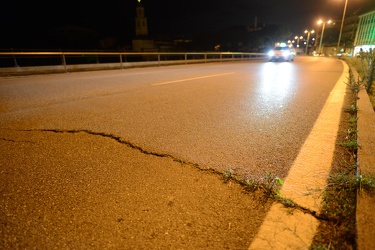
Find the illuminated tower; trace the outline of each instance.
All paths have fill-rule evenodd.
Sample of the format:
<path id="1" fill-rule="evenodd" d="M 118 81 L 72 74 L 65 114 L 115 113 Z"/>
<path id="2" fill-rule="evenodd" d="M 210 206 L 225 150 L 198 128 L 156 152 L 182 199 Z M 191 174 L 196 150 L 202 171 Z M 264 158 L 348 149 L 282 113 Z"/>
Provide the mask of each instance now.
<path id="1" fill-rule="evenodd" d="M 141 0 L 138 0 L 138 3 L 136 9 L 136 16 L 135 20 L 136 24 L 136 36 L 147 36 L 148 34 L 147 19 L 145 16 L 144 12 L 144 8 L 141 2 Z"/>
<path id="2" fill-rule="evenodd" d="M 133 51 L 143 51 L 141 52 L 150 51 L 157 51 L 158 49 L 156 45 L 154 40 L 150 39 L 148 35 L 147 19 L 145 16 L 144 12 L 144 8 L 141 2 L 141 0 L 137 0 L 138 2 L 136 8 L 136 16 L 135 20 L 136 24 L 135 23 L 136 34 L 135 38 L 132 41 L 132 45 Z"/>

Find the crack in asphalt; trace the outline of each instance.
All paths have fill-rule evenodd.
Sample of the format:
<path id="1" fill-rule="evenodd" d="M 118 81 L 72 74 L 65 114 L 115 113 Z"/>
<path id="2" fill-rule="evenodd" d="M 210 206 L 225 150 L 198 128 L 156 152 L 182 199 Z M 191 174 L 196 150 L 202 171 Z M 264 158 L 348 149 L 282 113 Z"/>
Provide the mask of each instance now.
<path id="1" fill-rule="evenodd" d="M 0 140 L 10 142 L 17 142 L 15 140 L 3 138 L 0 138 Z"/>
<path id="2" fill-rule="evenodd" d="M 17 143 L 21 142 L 24 143 L 34 143 L 36 142 L 25 140 L 16 140 L 4 138 L 0 138 L 0 141 L 4 141 L 8 142 Z"/>
<path id="3" fill-rule="evenodd" d="M 146 155 L 150 155 L 163 158 L 167 158 L 171 159 L 176 162 L 186 165 L 191 166 L 201 171 L 209 172 L 218 175 L 223 176 L 223 173 L 216 170 L 212 168 L 202 168 L 199 164 L 183 160 L 169 154 L 159 153 L 143 149 L 143 148 L 123 139 L 119 136 L 102 132 L 96 132 L 88 130 L 70 130 L 48 129 L 30 129 L 28 130 L 18 130 L 16 131 L 32 132 L 36 131 L 41 132 L 64 133 L 76 134 L 81 133 L 85 133 L 91 135 L 99 136 L 111 139 L 117 142 L 127 146 L 140 152 Z M 319 214 L 314 211 L 312 211 L 293 202 L 294 206 L 290 206 L 285 204 L 281 201 L 269 194 L 265 194 L 269 198 L 273 199 L 277 202 L 288 208 L 297 209 L 305 213 L 307 213 L 319 220 L 328 221 L 335 220 L 325 215 Z M 247 187 L 246 183 L 240 178 L 236 178 L 234 175 L 229 178 L 234 181 L 243 187 Z M 16 142 L 16 141 L 0 138 L 0 139 L 9 141 Z"/>
<path id="4" fill-rule="evenodd" d="M 146 150 L 139 146 L 138 146 L 131 142 L 124 140 L 119 136 L 102 132 L 96 132 L 88 130 L 70 130 L 48 129 L 32 129 L 30 130 L 20 130 L 23 131 L 29 132 L 38 131 L 42 132 L 63 133 L 71 133 L 69 134 L 85 133 L 91 135 L 99 136 L 111 139 L 116 141 L 140 152 L 146 155 L 150 155 L 163 158 L 167 158 L 171 159 L 176 162 L 194 167 L 202 171 L 207 171 L 212 172 L 217 174 L 221 174 L 221 173 L 211 168 L 203 168 L 198 165 L 200 164 L 198 164 L 180 159 L 172 155 L 163 153 L 159 153 L 151 151 Z"/>

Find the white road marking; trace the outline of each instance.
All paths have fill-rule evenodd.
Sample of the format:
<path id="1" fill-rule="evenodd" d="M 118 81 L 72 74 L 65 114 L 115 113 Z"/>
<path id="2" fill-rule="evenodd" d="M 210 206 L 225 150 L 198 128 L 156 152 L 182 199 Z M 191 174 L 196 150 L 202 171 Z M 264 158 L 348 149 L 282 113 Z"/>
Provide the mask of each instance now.
<path id="1" fill-rule="evenodd" d="M 201 79 L 215 77 L 227 75 L 234 74 L 234 72 L 231 72 L 227 73 L 211 75 L 201 76 L 202 77 L 189 78 L 178 80 L 171 81 L 158 83 L 152 84 L 152 86 L 156 86 L 169 84 L 183 82 L 196 80 Z"/>

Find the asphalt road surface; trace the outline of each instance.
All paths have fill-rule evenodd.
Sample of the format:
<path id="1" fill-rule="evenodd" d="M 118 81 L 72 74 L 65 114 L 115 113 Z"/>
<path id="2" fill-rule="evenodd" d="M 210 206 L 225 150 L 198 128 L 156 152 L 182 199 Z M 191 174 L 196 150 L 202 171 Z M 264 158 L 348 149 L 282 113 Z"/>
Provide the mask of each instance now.
<path id="1" fill-rule="evenodd" d="M 180 165 L 200 170 L 213 169 L 217 174 L 229 169 L 246 178 L 259 178 L 269 172 L 281 177 L 285 177 L 314 124 L 327 98 L 343 70 L 343 65 L 339 60 L 331 58 L 297 57 L 294 62 L 273 62 L 259 61 L 206 64 L 31 76 L 0 78 L 0 120 L 1 170 L 2 244 L 16 248 L 41 247 L 87 248 L 94 247 L 136 249 L 151 248 L 213 248 L 246 249 L 271 204 L 255 205 L 243 197 L 241 191 L 235 190 L 236 198 L 229 192 L 236 187 L 228 187 L 224 184 L 184 169 Z M 224 236 L 216 228 L 234 229 L 236 223 L 226 221 L 212 228 L 203 222 L 200 230 L 179 235 L 172 243 L 165 238 L 180 225 L 194 229 L 192 213 L 184 211 L 193 203 L 203 203 L 211 199 L 221 202 L 216 216 L 222 219 L 223 213 L 235 214 L 243 227 L 232 235 Z M 166 209 L 181 204 L 177 212 L 181 217 L 172 223 L 167 215 L 160 215 L 159 221 L 153 221 L 157 216 L 143 214 L 157 207 L 156 203 L 164 203 Z M 130 192 L 135 186 L 125 184 L 131 179 L 143 179 L 142 184 L 133 184 L 158 190 L 158 196 L 140 192 Z M 121 195 L 134 202 L 133 208 L 127 211 L 141 210 L 140 214 L 121 211 Z M 171 190 L 184 183 L 188 186 L 193 179 L 197 190 L 180 190 L 181 194 L 170 195 Z M 170 230 L 164 230 L 161 237 L 155 228 L 160 222 L 169 223 Z M 140 235 L 146 231 L 147 237 L 121 236 L 120 231 Z M 132 217 L 126 228 L 119 229 L 117 224 L 123 222 Z M 193 192 L 200 200 L 189 200 L 187 192 Z M 111 223 L 88 223 L 94 220 L 107 221 L 114 214 Z M 129 153 L 118 148 L 119 144 L 137 152 Z M 253 219 L 249 225 L 240 220 L 244 217 Z M 197 205 L 195 213 L 205 209 Z M 158 239 L 164 244 L 157 244 L 152 239 Z M 225 185 L 215 191 L 215 185 Z M 107 197 L 106 202 L 100 201 L 101 197 Z M 238 208 L 229 212 L 230 206 Z M 211 207 L 204 211 L 216 211 Z"/>
<path id="2" fill-rule="evenodd" d="M 245 172 L 250 175 L 263 175 L 265 171 L 272 172 L 280 176 L 285 176 L 300 147 L 311 129 L 330 91 L 343 70 L 341 62 L 331 59 L 310 58 L 300 58 L 294 63 L 255 62 L 243 63 L 211 64 L 153 68 L 63 74 L 55 75 L 20 77 L 1 79 L 0 85 L 1 111 L 1 126 L 5 121 L 8 127 L 22 129 L 85 130 L 117 136 L 147 151 L 171 155 L 179 159 L 199 164 L 203 168 L 213 168 L 221 170 L 230 168 Z"/>

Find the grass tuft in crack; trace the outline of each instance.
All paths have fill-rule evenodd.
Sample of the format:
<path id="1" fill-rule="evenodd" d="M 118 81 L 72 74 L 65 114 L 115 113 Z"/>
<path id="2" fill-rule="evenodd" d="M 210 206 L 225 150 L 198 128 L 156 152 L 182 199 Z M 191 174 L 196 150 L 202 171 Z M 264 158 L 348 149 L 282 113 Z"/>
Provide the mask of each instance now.
<path id="1" fill-rule="evenodd" d="M 234 176 L 234 170 L 230 168 L 225 170 L 223 174 L 224 181 L 227 182 L 230 180 L 233 180 L 245 187 L 245 190 L 249 192 L 262 191 L 265 197 L 273 199 L 279 202 L 287 207 L 295 207 L 296 205 L 289 199 L 282 197 L 280 193 L 280 190 L 283 184 L 283 180 L 276 175 L 272 173 L 266 172 L 265 176 L 261 178 L 257 179 L 242 179 Z"/>
<path id="2" fill-rule="evenodd" d="M 232 168 L 228 168 L 230 169 L 225 170 L 223 174 L 224 182 L 228 182 L 229 180 L 233 178 L 234 170 Z"/>

